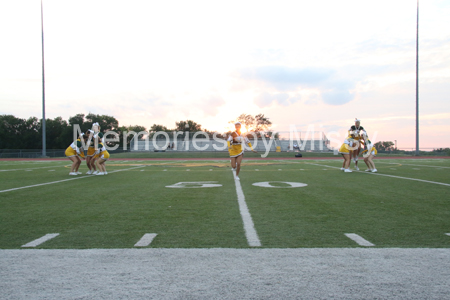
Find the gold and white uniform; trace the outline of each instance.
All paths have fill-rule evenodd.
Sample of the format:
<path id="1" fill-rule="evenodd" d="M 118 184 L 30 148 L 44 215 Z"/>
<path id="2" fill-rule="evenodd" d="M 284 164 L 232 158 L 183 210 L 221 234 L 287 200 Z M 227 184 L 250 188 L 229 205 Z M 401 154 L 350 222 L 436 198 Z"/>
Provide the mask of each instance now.
<path id="1" fill-rule="evenodd" d="M 109 153 L 106 149 L 106 147 L 102 144 L 98 144 L 98 149 L 94 157 L 96 158 L 100 158 L 104 160 L 108 160 L 110 158 L 110 154 Z"/>
<path id="2" fill-rule="evenodd" d="M 66 150 L 64 154 L 68 157 L 78 156 L 77 155 L 83 158 L 85 157 L 84 155 L 84 151 L 82 147 L 81 140 L 79 139 L 77 139 L 77 141 L 72 143 Z"/>
<path id="3" fill-rule="evenodd" d="M 102 139 L 97 143 L 105 145 L 105 139 L 103 133 L 99 132 L 93 136 L 93 139 L 90 144 L 87 151 L 87 156 L 91 157 L 95 156 L 96 152 L 95 145 L 95 140 L 98 138 Z"/>
<path id="4" fill-rule="evenodd" d="M 371 151 L 370 149 L 370 154 L 368 155 L 371 155 L 376 156 L 377 154 L 377 150 L 376 148 L 372 146 Z M 368 151 L 368 149 L 367 149 L 363 151 L 362 152 L 363 156 L 365 153 L 365 156 L 369 156 L 366 154 Z"/>
<path id="5" fill-rule="evenodd" d="M 349 137 L 345 139 L 343 144 L 341 146 L 339 150 L 339 153 L 342 154 L 350 154 L 350 150 L 357 150 L 355 149 L 354 149 L 357 142 L 353 138 Z"/>
<path id="6" fill-rule="evenodd" d="M 227 141 L 229 153 L 230 157 L 236 157 L 244 153 L 244 149 L 243 144 L 244 142 L 249 145 L 250 148 L 253 149 L 251 144 L 247 137 L 243 136 L 239 134 L 235 131 L 228 137 Z"/>

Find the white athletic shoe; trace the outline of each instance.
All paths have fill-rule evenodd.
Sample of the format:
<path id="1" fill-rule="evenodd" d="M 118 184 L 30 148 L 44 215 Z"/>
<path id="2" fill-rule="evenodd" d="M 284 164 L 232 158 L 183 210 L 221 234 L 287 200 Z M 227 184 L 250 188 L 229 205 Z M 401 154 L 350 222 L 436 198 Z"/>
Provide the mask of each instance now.
<path id="1" fill-rule="evenodd" d="M 75 172 L 79 175 L 81 175 L 83 173 L 81 172 Z"/>
<path id="2" fill-rule="evenodd" d="M 377 171 L 377 169 L 373 169 L 372 171 L 371 169 L 371 172 L 376 173 Z"/>
<path id="3" fill-rule="evenodd" d="M 85 173 L 89 175 L 92 174 L 93 171 L 91 170 L 90 170 Z"/>
<path id="4" fill-rule="evenodd" d="M 236 180 L 240 180 L 240 179 L 237 175 L 235 178 Z"/>
<path id="5" fill-rule="evenodd" d="M 345 169 L 344 172 L 353 172 L 349 169 Z"/>
<path id="6" fill-rule="evenodd" d="M 355 170 L 359 171 L 359 169 L 356 165 L 355 168 Z"/>
<path id="7" fill-rule="evenodd" d="M 68 174 L 74 176 L 78 175 L 76 172 L 71 172 Z"/>
<path id="8" fill-rule="evenodd" d="M 367 170 L 364 171 L 366 172 L 371 172 L 372 170 L 371 169 L 367 169 Z"/>
<path id="9" fill-rule="evenodd" d="M 92 173 L 92 174 L 96 175 L 100 172 L 97 170 Z"/>
<path id="10" fill-rule="evenodd" d="M 102 172 L 99 172 L 95 175 L 106 175 Z"/>
<path id="11" fill-rule="evenodd" d="M 346 169 L 344 168 L 340 168 L 341 171 L 344 171 Z"/>
<path id="12" fill-rule="evenodd" d="M 109 173 L 105 171 L 104 174 L 105 175 L 107 175 Z"/>

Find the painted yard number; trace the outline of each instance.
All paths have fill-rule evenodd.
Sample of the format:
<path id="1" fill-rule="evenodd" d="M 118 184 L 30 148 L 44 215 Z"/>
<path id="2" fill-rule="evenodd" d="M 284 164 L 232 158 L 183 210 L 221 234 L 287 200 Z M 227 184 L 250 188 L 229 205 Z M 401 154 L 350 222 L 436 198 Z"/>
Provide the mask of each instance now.
<path id="1" fill-rule="evenodd" d="M 167 186 L 165 187 L 172 188 L 202 188 L 215 187 L 219 187 L 223 186 L 221 184 L 217 184 L 217 181 L 198 181 L 196 182 L 179 182 L 175 184 Z"/>
<path id="2" fill-rule="evenodd" d="M 264 187 L 273 188 L 289 188 L 304 187 L 308 185 L 304 183 L 295 182 L 274 181 L 270 181 L 266 182 L 261 182 L 253 183 L 254 186 Z"/>
<path id="3" fill-rule="evenodd" d="M 219 187 L 223 186 L 216 181 L 196 181 L 194 182 L 179 182 L 175 184 L 166 186 L 168 188 L 202 188 Z M 275 188 L 291 188 L 304 187 L 308 185 L 304 183 L 294 182 L 272 181 L 262 182 L 253 183 L 254 186 L 262 187 Z"/>

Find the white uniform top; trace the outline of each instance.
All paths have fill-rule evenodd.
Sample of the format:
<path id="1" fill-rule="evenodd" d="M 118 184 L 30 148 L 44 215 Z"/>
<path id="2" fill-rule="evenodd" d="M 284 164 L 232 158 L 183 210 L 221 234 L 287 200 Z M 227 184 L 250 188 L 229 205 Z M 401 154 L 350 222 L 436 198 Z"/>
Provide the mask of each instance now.
<path id="1" fill-rule="evenodd" d="M 236 144 L 241 144 L 241 146 L 244 142 L 248 144 L 250 142 L 248 138 L 239 134 L 235 131 L 234 134 L 235 132 L 237 136 L 235 137 L 236 143 L 234 140 L 233 142 L 233 137 L 231 134 L 228 138 L 227 141 L 229 141 L 231 145 Z"/>
<path id="2" fill-rule="evenodd" d="M 79 148 L 79 145 L 81 145 L 81 142 L 77 140 L 78 141 L 74 142 L 69 146 L 74 150 L 75 150 L 77 154 L 81 154 L 80 150 L 81 146 Z"/>
<path id="3" fill-rule="evenodd" d="M 350 146 L 351 148 L 353 145 L 353 143 L 354 139 L 352 138 L 347 138 L 344 140 L 344 144 L 346 144 Z"/>

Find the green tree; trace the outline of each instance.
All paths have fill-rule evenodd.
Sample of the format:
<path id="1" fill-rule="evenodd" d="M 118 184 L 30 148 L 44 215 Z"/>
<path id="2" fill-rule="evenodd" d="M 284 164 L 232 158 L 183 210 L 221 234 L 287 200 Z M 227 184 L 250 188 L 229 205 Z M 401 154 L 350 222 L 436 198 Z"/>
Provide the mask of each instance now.
<path id="1" fill-rule="evenodd" d="M 268 131 L 272 124 L 268 117 L 265 117 L 264 114 L 259 114 L 255 116 L 255 126 L 254 131 L 257 132 L 263 132 Z"/>
<path id="2" fill-rule="evenodd" d="M 395 150 L 394 145 L 394 143 L 390 141 L 380 141 L 376 143 L 375 142 L 374 146 L 377 150 L 378 151 L 391 151 Z"/>
<path id="3" fill-rule="evenodd" d="M 35 117 L 31 117 L 24 121 L 24 126 L 21 140 L 20 149 L 42 149 L 42 138 L 41 121 Z"/>
<path id="4" fill-rule="evenodd" d="M 165 126 L 157 124 L 153 124 L 150 128 L 149 131 L 154 132 L 163 131 L 168 132 L 166 131 L 171 131 Z"/>
<path id="5" fill-rule="evenodd" d="M 46 119 L 46 149 L 63 149 L 67 147 L 71 142 L 73 138 L 71 130 L 70 130 L 68 122 L 62 119 L 62 117 L 57 117 L 54 119 Z M 40 135 L 42 135 L 42 131 L 40 126 L 39 131 Z"/>
<path id="6" fill-rule="evenodd" d="M 85 130 L 92 128 L 92 124 L 97 122 L 100 126 L 102 132 L 111 131 L 117 130 L 119 126 L 119 122 L 115 117 L 106 115 L 101 115 L 89 113 L 86 117 L 86 124 L 90 127 Z"/>
<path id="7" fill-rule="evenodd" d="M 40 128 L 40 123 L 38 119 L 34 117 L 30 117 L 29 119 L 25 119 L 17 118 L 12 115 L 2 115 L 0 118 L 0 149 L 38 149 L 42 147 L 42 137 L 39 132 Z"/>
<path id="8" fill-rule="evenodd" d="M 78 124 L 80 127 L 80 128 L 84 125 L 85 121 L 85 115 L 83 114 L 76 114 L 75 116 L 71 117 L 70 116 L 68 121 L 71 126 Z M 86 130 L 89 129 L 88 127 Z M 87 126 L 86 124 L 85 126 Z"/>
<path id="9" fill-rule="evenodd" d="M 253 131 L 253 130 L 255 126 L 255 118 L 252 116 L 248 114 L 242 114 L 236 118 L 237 119 L 228 122 L 231 124 L 235 124 L 236 122 L 240 122 L 241 124 L 245 129 L 245 131 L 250 132 L 248 131 Z"/>
<path id="10" fill-rule="evenodd" d="M 132 125 L 128 126 L 123 126 L 119 127 L 116 131 L 119 135 L 120 142 L 119 140 L 120 145 L 124 145 L 124 139 L 126 135 L 126 141 L 127 149 L 129 146 L 131 141 L 135 136 L 141 132 L 145 132 L 145 134 L 148 134 L 145 127 L 138 125 L 130 126 Z M 142 138 L 144 134 L 140 134 L 140 135 L 135 138 Z M 130 132 L 135 132 L 133 133 Z"/>
<path id="11" fill-rule="evenodd" d="M 259 114 L 253 117 L 252 115 L 246 114 L 242 114 L 236 118 L 237 119 L 228 122 L 231 124 L 233 124 L 237 122 L 240 122 L 245 129 L 246 132 L 255 132 L 257 136 L 257 137 L 266 136 L 267 138 L 267 132 L 269 131 L 272 124 L 268 117 L 264 116 L 264 114 Z"/>
<path id="12" fill-rule="evenodd" d="M 182 121 L 176 122 L 176 131 L 188 131 L 192 133 L 193 132 L 202 131 L 201 125 L 191 120 L 186 120 L 188 121 Z"/>

